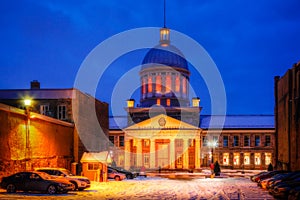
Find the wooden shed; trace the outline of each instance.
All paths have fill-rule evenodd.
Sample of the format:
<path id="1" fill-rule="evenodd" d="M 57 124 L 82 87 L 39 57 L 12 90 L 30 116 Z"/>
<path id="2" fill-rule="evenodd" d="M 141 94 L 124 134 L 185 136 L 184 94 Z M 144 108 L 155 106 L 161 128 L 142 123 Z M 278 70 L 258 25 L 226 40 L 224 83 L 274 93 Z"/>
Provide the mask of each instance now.
<path id="1" fill-rule="evenodd" d="M 108 151 L 104 151 L 102 152 L 84 152 L 84 153 L 80 161 L 82 164 L 82 174 L 87 177 L 92 181 L 102 182 L 106 182 L 107 180 L 107 163 L 111 160 L 110 155 Z"/>

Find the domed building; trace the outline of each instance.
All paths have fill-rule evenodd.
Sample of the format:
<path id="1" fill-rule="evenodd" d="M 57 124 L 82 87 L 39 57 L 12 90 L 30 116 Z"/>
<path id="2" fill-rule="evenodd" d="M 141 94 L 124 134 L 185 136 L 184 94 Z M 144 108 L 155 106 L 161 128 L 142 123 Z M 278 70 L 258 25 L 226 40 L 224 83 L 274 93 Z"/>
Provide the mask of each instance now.
<path id="1" fill-rule="evenodd" d="M 200 169 L 200 139 L 199 116 L 201 108 L 199 106 L 200 98 L 193 98 L 193 103 L 190 107 L 189 92 L 189 83 L 190 73 L 187 62 L 182 52 L 171 43 L 170 38 L 170 30 L 164 27 L 160 29 L 160 37 L 159 44 L 149 50 L 142 61 L 142 66 L 139 73 L 141 82 L 141 96 L 139 105 L 135 106 L 135 100 L 129 99 L 127 104 L 128 122 L 127 127 L 124 132 L 125 138 L 125 148 L 124 167 L 128 169 L 143 166 L 148 169 L 162 168 L 175 169 Z"/>

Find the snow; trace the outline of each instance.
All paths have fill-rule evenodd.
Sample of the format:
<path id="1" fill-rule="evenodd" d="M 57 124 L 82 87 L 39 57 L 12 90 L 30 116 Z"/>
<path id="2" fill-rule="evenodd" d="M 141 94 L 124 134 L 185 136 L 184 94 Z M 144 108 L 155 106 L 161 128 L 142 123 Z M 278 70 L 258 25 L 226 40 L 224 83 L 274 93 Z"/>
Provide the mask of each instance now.
<path id="1" fill-rule="evenodd" d="M 6 194 L 4 190 L 0 190 L 0 199 L 42 199 L 69 199 L 67 200 L 75 199 L 101 199 L 105 199 L 109 200 L 118 199 L 134 200 L 139 199 L 143 200 L 180 199 L 193 200 L 212 199 L 220 199 L 224 200 L 231 199 L 249 199 L 253 200 L 266 199 L 274 199 L 266 190 L 262 190 L 257 184 L 249 180 L 246 172 L 244 177 L 230 177 L 225 173 L 221 174 L 221 176 L 217 178 L 207 178 L 202 175 L 210 175 L 210 171 L 205 171 L 197 176 L 197 173 L 178 173 L 169 178 L 160 177 L 156 175 L 167 175 L 165 174 L 157 174 L 153 176 L 150 174 L 147 178 L 143 177 L 138 177 L 134 179 L 128 179 L 121 181 L 116 181 L 112 180 L 108 182 L 92 182 L 92 187 L 83 191 L 70 192 L 67 194 L 59 194 L 54 196 L 50 196 L 45 194 L 27 194 L 29 193 Z M 240 172 L 236 172 L 237 175 Z"/>

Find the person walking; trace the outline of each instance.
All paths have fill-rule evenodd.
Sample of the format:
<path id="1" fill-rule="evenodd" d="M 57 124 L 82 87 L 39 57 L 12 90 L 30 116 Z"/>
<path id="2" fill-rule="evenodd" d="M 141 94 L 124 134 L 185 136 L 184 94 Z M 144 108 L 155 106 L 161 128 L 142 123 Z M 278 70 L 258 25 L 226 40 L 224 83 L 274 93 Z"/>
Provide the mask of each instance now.
<path id="1" fill-rule="evenodd" d="M 216 176 L 220 176 L 220 172 L 221 172 L 219 163 L 218 162 L 217 160 L 214 165 L 214 173 Z"/>
<path id="2" fill-rule="evenodd" d="M 273 171 L 273 165 L 270 163 L 267 170 L 269 171 Z"/>

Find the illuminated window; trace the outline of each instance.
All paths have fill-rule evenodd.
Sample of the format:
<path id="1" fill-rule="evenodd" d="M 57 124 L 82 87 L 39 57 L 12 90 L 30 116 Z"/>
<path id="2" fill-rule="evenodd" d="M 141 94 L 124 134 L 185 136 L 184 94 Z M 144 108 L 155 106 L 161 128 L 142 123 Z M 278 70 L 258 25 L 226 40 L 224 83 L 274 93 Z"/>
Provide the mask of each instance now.
<path id="1" fill-rule="evenodd" d="M 233 139 L 234 139 L 233 144 L 234 148 L 235 147 L 239 146 L 239 136 L 235 135 Z"/>
<path id="2" fill-rule="evenodd" d="M 180 92 L 180 77 L 178 74 L 175 79 L 175 92 Z"/>
<path id="3" fill-rule="evenodd" d="M 260 165 L 261 163 L 261 154 L 259 153 L 255 153 L 255 165 Z"/>
<path id="4" fill-rule="evenodd" d="M 172 76 L 168 75 L 166 77 L 166 93 L 169 93 L 171 90 L 171 77 Z"/>
<path id="5" fill-rule="evenodd" d="M 156 103 L 157 105 L 161 105 L 161 99 L 158 98 Z"/>
<path id="6" fill-rule="evenodd" d="M 167 99 L 166 102 L 167 106 L 170 106 L 171 103 L 170 99 Z"/>
<path id="7" fill-rule="evenodd" d="M 223 165 L 229 165 L 229 153 L 223 153 Z"/>
<path id="8" fill-rule="evenodd" d="M 144 145 L 142 146 L 149 147 L 150 145 L 150 140 L 148 139 L 144 139 L 143 141 Z"/>
<path id="9" fill-rule="evenodd" d="M 265 146 L 271 146 L 271 136 L 270 135 L 266 135 L 265 138 Z"/>
<path id="10" fill-rule="evenodd" d="M 142 94 L 145 94 L 146 92 L 146 78 L 143 78 L 142 81 Z"/>
<path id="11" fill-rule="evenodd" d="M 265 153 L 265 165 L 269 165 L 271 163 L 272 157 L 271 153 Z"/>
<path id="12" fill-rule="evenodd" d="M 151 93 L 152 91 L 152 77 L 148 77 L 148 92 Z"/>
<path id="13" fill-rule="evenodd" d="M 143 153 L 144 159 L 144 165 L 145 167 L 149 167 L 150 164 L 149 159 L 150 161 L 149 155 L 150 154 L 146 153 L 144 155 Z"/>
<path id="14" fill-rule="evenodd" d="M 49 113 L 49 105 L 40 105 L 40 114 L 44 115 L 48 115 Z"/>
<path id="15" fill-rule="evenodd" d="M 223 136 L 223 147 L 228 147 L 228 136 Z"/>
<path id="16" fill-rule="evenodd" d="M 240 154 L 238 153 L 234 153 L 233 158 L 233 164 L 235 165 L 239 165 L 240 161 L 239 163 L 240 159 Z"/>
<path id="17" fill-rule="evenodd" d="M 249 135 L 245 135 L 244 138 L 244 145 L 245 147 L 250 146 L 250 136 Z"/>
<path id="18" fill-rule="evenodd" d="M 250 153 L 244 153 L 244 165 L 250 165 Z"/>
<path id="19" fill-rule="evenodd" d="M 162 90 L 161 91 L 161 86 L 162 82 L 161 77 L 159 74 L 156 78 L 156 92 L 160 93 Z"/>
<path id="20" fill-rule="evenodd" d="M 255 146 L 260 146 L 260 136 L 259 135 L 255 135 Z"/>
<path id="21" fill-rule="evenodd" d="M 66 105 L 58 105 L 57 110 L 57 118 L 61 120 L 65 120 L 66 118 Z"/>
<path id="22" fill-rule="evenodd" d="M 183 147 L 183 140 L 181 139 L 177 139 L 176 138 L 175 143 L 176 148 L 179 147 Z"/>

